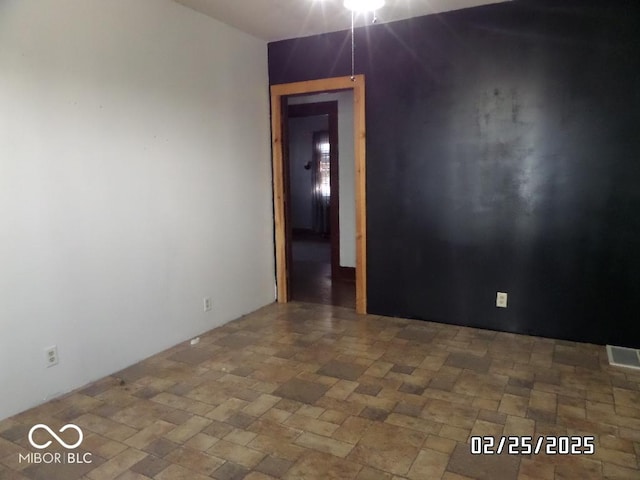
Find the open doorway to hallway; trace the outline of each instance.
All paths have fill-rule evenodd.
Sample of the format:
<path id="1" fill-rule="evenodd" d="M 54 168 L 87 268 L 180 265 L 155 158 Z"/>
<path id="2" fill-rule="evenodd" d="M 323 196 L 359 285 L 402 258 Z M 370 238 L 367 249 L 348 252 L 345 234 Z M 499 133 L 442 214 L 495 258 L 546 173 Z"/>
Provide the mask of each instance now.
<path id="1" fill-rule="evenodd" d="M 286 102 L 287 114 L 287 153 L 288 201 L 287 252 L 290 268 L 290 292 L 293 300 L 336 305 L 355 308 L 355 218 L 353 122 L 353 91 L 338 92 L 288 97 Z"/>
<path id="2" fill-rule="evenodd" d="M 347 91 L 352 92 L 353 128 L 352 132 L 354 163 L 353 185 L 354 183 L 355 237 L 355 311 L 360 314 L 367 314 L 367 268 L 366 173 L 366 142 L 365 75 L 356 75 L 312 80 L 283 84 L 271 85 L 271 109 L 274 222 L 276 281 L 276 295 L 278 303 L 287 303 L 291 298 L 291 240 L 288 216 L 290 205 L 288 198 L 289 182 L 289 174 L 287 156 L 287 124 L 288 100 L 294 96 Z"/>

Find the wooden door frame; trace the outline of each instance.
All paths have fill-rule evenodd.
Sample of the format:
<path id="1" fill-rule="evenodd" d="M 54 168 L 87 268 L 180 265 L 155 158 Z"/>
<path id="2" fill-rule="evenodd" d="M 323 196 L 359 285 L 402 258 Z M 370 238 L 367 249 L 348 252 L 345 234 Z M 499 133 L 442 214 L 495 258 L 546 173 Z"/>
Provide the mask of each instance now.
<path id="1" fill-rule="evenodd" d="M 348 76 L 306 81 L 293 83 L 272 85 L 271 92 L 273 183 L 277 301 L 286 304 L 289 300 L 287 253 L 286 205 L 284 151 L 285 146 L 283 140 L 284 131 L 283 118 L 284 101 L 287 96 L 320 93 L 331 91 L 352 90 L 354 105 L 354 149 L 355 173 L 356 241 L 356 313 L 363 314 L 367 313 L 366 258 L 366 160 L 365 99 L 365 75 L 356 75 L 353 79 Z"/>

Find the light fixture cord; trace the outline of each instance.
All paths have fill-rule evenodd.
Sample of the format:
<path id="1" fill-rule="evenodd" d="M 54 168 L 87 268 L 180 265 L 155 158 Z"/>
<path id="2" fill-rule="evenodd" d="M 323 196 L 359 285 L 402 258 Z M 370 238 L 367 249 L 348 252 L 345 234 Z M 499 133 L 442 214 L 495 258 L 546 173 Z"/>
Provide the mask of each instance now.
<path id="1" fill-rule="evenodd" d="M 353 9 L 351 12 L 351 78 L 350 76 L 352 82 L 355 81 L 355 40 L 354 33 L 355 27 L 354 29 L 355 21 L 355 12 Z"/>

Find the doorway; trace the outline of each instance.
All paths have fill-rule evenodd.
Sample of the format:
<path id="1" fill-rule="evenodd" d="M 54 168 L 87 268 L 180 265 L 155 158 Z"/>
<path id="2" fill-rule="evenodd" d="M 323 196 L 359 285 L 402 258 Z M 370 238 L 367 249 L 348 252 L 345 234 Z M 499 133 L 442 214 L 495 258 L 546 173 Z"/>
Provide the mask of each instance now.
<path id="1" fill-rule="evenodd" d="M 349 90 L 353 92 L 353 143 L 355 171 L 354 187 L 355 197 L 355 307 L 357 313 L 366 314 L 366 243 L 365 136 L 364 75 L 359 75 L 354 77 L 341 77 L 288 84 L 275 85 L 271 87 L 274 201 L 277 290 L 277 300 L 281 303 L 288 302 L 291 298 L 292 261 L 289 253 L 291 245 L 290 226 L 288 195 L 289 174 L 286 161 L 287 132 L 286 125 L 288 110 L 288 97 L 307 94 Z"/>
<path id="2" fill-rule="evenodd" d="M 286 198 L 287 256 L 289 268 L 290 297 L 294 300 L 355 308 L 355 224 L 353 134 L 353 91 L 344 91 L 291 97 L 287 98 L 286 144 L 284 150 L 284 162 L 288 175 L 288 181 L 285 187 Z"/>

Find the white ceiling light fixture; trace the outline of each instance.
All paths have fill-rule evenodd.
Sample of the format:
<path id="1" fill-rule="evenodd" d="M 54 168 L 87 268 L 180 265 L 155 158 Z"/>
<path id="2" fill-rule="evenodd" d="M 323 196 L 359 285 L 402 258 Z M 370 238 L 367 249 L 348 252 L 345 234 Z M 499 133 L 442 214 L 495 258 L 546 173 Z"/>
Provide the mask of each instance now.
<path id="1" fill-rule="evenodd" d="M 384 6 L 385 2 L 384 0 L 345 0 L 344 3 L 345 7 L 353 12 L 372 12 L 379 9 Z"/>

